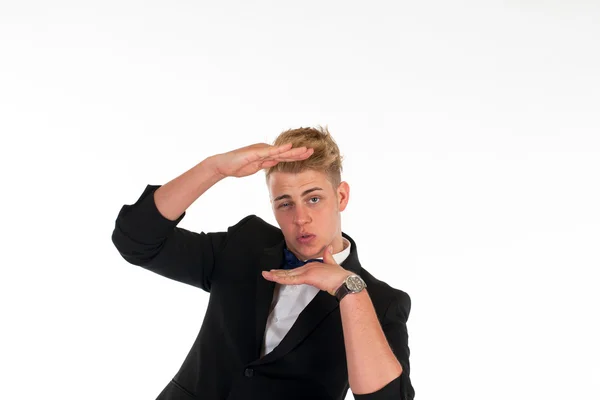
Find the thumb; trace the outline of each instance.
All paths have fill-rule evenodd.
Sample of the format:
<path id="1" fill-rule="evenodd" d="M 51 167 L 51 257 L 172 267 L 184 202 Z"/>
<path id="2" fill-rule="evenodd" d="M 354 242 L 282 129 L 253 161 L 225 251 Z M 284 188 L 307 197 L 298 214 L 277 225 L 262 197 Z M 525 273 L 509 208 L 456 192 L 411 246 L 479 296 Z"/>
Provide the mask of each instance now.
<path id="1" fill-rule="evenodd" d="M 333 256 L 332 251 L 333 253 L 333 247 L 334 246 L 330 245 L 328 246 L 327 246 L 324 252 L 323 260 L 327 263 L 330 264 L 337 264 L 334 259 Z"/>

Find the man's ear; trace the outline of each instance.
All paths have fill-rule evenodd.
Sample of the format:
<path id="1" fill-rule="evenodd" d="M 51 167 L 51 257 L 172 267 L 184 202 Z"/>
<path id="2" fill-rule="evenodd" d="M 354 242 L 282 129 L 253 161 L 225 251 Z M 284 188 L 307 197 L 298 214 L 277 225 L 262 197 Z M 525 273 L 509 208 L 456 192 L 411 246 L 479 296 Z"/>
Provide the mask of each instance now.
<path id="1" fill-rule="evenodd" d="M 344 181 L 342 181 L 339 186 L 337 190 L 337 194 L 338 200 L 339 210 L 342 211 L 346 208 L 347 205 L 349 200 L 350 188 L 348 183 Z"/>

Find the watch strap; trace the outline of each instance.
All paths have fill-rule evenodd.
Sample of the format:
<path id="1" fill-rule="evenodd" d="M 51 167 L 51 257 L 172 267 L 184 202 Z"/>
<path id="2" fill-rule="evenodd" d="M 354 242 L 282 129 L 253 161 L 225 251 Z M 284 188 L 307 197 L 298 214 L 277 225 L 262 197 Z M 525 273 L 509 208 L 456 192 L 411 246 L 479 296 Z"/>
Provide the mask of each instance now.
<path id="1" fill-rule="evenodd" d="M 340 287 L 339 287 L 335 293 L 335 296 L 339 303 L 348 293 L 350 293 L 351 292 L 346 285 L 346 284 L 345 280 Z"/>

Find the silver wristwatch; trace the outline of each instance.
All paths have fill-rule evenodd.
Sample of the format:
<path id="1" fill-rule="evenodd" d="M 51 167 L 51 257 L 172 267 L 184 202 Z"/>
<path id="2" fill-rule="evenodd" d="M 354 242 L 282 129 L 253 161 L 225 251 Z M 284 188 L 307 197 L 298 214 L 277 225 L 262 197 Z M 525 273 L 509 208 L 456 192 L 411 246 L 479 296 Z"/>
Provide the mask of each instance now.
<path id="1" fill-rule="evenodd" d="M 343 297 L 350 293 L 357 293 L 362 291 L 367 286 L 360 276 L 354 274 L 348 276 L 340 287 L 336 290 L 335 295 L 339 303 Z"/>

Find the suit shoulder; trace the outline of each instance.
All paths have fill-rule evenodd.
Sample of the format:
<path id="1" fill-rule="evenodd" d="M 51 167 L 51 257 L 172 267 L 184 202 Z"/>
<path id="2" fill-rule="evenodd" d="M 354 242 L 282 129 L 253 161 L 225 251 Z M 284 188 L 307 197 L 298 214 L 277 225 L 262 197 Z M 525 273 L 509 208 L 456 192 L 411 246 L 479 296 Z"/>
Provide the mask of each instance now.
<path id="1" fill-rule="evenodd" d="M 377 311 L 377 314 L 382 316 L 391 304 L 395 302 L 408 312 L 410 312 L 411 304 L 411 299 L 408 293 L 392 286 L 386 282 L 375 277 L 370 273 L 366 269 L 362 268 L 361 277 L 365 282 L 373 303 Z"/>
<path id="2" fill-rule="evenodd" d="M 240 237 L 248 244 L 261 248 L 276 244 L 279 241 L 283 240 L 283 235 L 280 229 L 270 224 L 260 217 L 254 214 L 250 214 L 239 221 L 236 225 L 240 227 Z"/>
<path id="3" fill-rule="evenodd" d="M 362 277 L 368 285 L 371 284 L 371 286 L 376 287 L 379 292 L 389 298 L 392 297 L 404 298 L 409 296 L 407 292 L 392 286 L 386 282 L 377 278 L 369 272 L 364 268 L 361 268 L 362 272 Z"/>
<path id="4" fill-rule="evenodd" d="M 255 228 L 257 228 L 262 229 L 266 231 L 270 231 L 274 233 L 282 231 L 279 228 L 272 225 L 260 217 L 254 214 L 252 214 L 244 218 L 248 218 L 252 223 Z"/>

